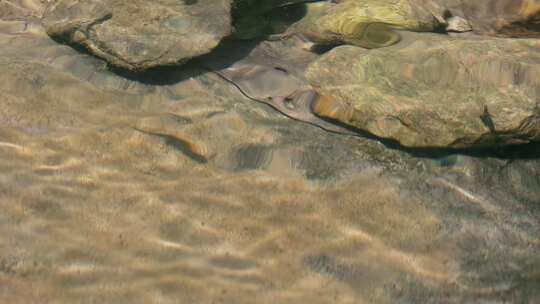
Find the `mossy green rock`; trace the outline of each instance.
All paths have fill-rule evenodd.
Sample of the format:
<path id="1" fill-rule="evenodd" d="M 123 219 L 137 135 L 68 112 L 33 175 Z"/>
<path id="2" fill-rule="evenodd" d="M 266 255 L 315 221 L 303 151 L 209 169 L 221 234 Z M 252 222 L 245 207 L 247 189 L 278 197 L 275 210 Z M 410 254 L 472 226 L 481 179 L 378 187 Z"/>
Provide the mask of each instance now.
<path id="1" fill-rule="evenodd" d="M 392 30 L 397 29 L 416 31 L 434 31 L 439 26 L 439 22 L 429 10 L 420 5 L 416 5 L 410 0 L 349 0 L 334 4 L 326 2 L 308 4 L 307 16 L 295 25 L 296 30 L 312 40 L 316 42 L 325 44 L 342 43 L 352 44 L 366 48 L 374 48 L 392 45 L 400 41 L 400 36 Z"/>
<path id="2" fill-rule="evenodd" d="M 517 144 L 540 140 L 540 40 L 526 39 L 477 39 L 471 40 L 446 37 L 442 35 L 409 33 L 411 37 L 396 46 L 368 51 L 358 47 L 344 46 L 336 48 L 311 65 L 306 73 L 308 79 L 319 93 L 328 97 L 314 106 L 314 111 L 321 116 L 334 119 L 384 138 L 395 140 L 408 147 L 439 147 L 460 148 Z"/>

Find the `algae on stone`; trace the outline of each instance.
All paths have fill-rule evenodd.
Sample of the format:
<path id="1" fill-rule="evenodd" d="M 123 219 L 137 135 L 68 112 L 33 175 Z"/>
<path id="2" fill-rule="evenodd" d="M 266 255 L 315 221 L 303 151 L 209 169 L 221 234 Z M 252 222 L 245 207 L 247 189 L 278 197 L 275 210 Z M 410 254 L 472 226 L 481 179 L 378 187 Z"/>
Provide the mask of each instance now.
<path id="1" fill-rule="evenodd" d="M 318 114 L 367 131 L 378 136 L 395 140 L 408 147 L 447 147 L 458 148 L 526 143 L 540 140 L 540 52 L 540 41 L 529 39 L 518 40 L 508 39 L 457 39 L 431 34 L 415 34 L 410 43 L 388 48 L 367 51 L 359 47 L 345 46 L 336 48 L 311 65 L 306 73 L 309 80 L 320 94 L 331 96 L 315 106 L 314 111 Z"/>
<path id="2" fill-rule="evenodd" d="M 297 31 L 315 42 L 324 44 L 347 43 L 371 49 L 395 44 L 400 40 L 400 36 L 392 30 L 397 29 L 416 31 L 435 31 L 440 25 L 437 19 L 430 11 L 421 6 L 415 5 L 409 0 L 350 0 L 335 4 L 324 2 L 308 4 L 306 17 L 295 25 Z"/>

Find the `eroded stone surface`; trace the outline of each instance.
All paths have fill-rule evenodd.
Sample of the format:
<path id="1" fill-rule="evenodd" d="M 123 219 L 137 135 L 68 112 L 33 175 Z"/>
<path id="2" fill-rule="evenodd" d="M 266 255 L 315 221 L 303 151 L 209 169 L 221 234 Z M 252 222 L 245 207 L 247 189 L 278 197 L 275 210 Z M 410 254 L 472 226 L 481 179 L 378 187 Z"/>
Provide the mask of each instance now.
<path id="1" fill-rule="evenodd" d="M 538 40 L 487 39 L 466 39 L 450 38 L 432 35 L 424 36 L 418 35 L 409 42 L 396 47 L 368 51 L 352 46 L 337 47 L 310 66 L 307 72 L 307 77 L 321 94 L 335 97 L 315 106 L 315 111 L 320 115 L 334 119 L 370 132 L 378 136 L 395 140 L 408 147 L 466 147 L 502 145 L 523 143 L 540 140 L 540 123 L 538 99 L 540 92 L 540 44 Z"/>
<path id="2" fill-rule="evenodd" d="M 80 1 L 76 0 L 57 0 L 48 4 L 43 21 L 48 33 L 53 37 L 65 40 L 70 43 L 84 46 L 92 53 L 119 67 L 136 70 L 171 64 L 180 64 L 192 58 L 208 53 L 218 45 L 222 39 L 231 33 L 230 0 L 199 0 L 195 2 L 163 0 L 157 1 L 145 1 L 141 0 L 131 1 L 105 0 Z"/>
<path id="3" fill-rule="evenodd" d="M 318 43 L 329 44 L 346 43 L 368 48 L 376 48 L 392 45 L 400 41 L 400 36 L 392 30 L 398 29 L 414 31 L 433 31 L 439 26 L 439 22 L 430 10 L 409 0 L 375 0 L 371 1 L 359 0 L 351 0 L 349 1 L 340 1 L 336 4 L 329 2 L 318 2 L 307 5 L 307 14 L 303 19 L 293 26 L 295 31 Z"/>

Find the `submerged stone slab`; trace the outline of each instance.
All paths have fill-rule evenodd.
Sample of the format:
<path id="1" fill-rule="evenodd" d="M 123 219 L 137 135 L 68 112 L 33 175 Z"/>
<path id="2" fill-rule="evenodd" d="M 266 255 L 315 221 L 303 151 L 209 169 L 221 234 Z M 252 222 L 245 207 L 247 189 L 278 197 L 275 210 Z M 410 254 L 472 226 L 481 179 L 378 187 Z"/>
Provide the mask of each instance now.
<path id="1" fill-rule="evenodd" d="M 192 58 L 208 53 L 218 45 L 222 39 L 231 34 L 230 0 L 173 1 L 169 0 L 150 1 L 136 0 L 132 1 L 102 0 L 81 1 L 77 0 L 58 0 L 49 3 L 44 15 L 43 23 L 49 35 L 72 44 L 84 46 L 93 54 L 106 60 L 113 65 L 133 70 L 145 69 L 161 65 L 180 64 Z"/>
<path id="2" fill-rule="evenodd" d="M 330 96 L 314 106 L 314 110 L 317 114 L 367 131 L 378 136 L 395 140 L 408 147 L 443 147 L 462 148 L 478 146 L 493 146 L 524 143 L 540 140 L 540 41 L 531 39 L 454 39 L 432 34 L 416 34 L 409 42 L 393 47 L 368 51 L 357 47 L 345 46 L 336 48 L 308 67 L 307 77 L 320 94 Z"/>

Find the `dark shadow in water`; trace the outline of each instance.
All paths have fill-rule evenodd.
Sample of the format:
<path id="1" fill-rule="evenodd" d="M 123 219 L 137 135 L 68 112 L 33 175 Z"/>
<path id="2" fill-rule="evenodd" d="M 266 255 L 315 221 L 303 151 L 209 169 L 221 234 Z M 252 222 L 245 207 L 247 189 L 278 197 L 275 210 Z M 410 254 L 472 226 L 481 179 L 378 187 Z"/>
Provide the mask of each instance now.
<path id="1" fill-rule="evenodd" d="M 176 65 L 155 67 L 142 71 L 133 71 L 113 66 L 109 66 L 110 71 L 121 77 L 147 85 L 160 86 L 173 85 L 193 77 L 197 77 L 205 73 L 209 70 L 217 70 L 225 68 L 242 59 L 248 56 L 253 49 L 262 41 L 260 40 L 238 41 L 230 40 L 226 40 L 217 48 L 208 54 L 192 60 L 185 64 L 180 66 Z"/>
<path id="2" fill-rule="evenodd" d="M 305 266 L 312 271 L 324 275 L 328 275 L 340 281 L 352 280 L 356 281 L 365 275 L 361 270 L 351 265 L 347 265 L 328 255 L 324 254 L 319 254 L 321 255 L 306 256 L 303 261 Z"/>
<path id="3" fill-rule="evenodd" d="M 196 77 L 205 71 L 197 70 L 195 65 L 190 62 L 181 66 L 177 65 L 163 66 L 147 69 L 143 71 L 134 71 L 112 65 L 107 62 L 103 59 L 92 54 L 84 45 L 69 43 L 65 37 L 51 37 L 51 39 L 60 44 L 68 45 L 79 53 L 102 60 L 106 64 L 109 71 L 118 76 L 126 79 L 148 85 L 158 86 L 163 85 L 172 85 L 192 77 Z"/>
<path id="4" fill-rule="evenodd" d="M 417 148 L 404 147 L 399 142 L 394 140 L 381 138 L 358 128 L 344 124 L 341 122 L 326 118 L 322 119 L 338 125 L 355 133 L 356 136 L 378 141 L 382 143 L 386 148 L 403 151 L 414 157 L 425 158 L 441 158 L 459 154 L 475 157 L 490 157 L 502 159 L 515 160 L 521 159 L 525 160 L 530 159 L 540 159 L 540 142 L 516 145 L 512 145 L 493 147 L 465 148 L 437 148 L 433 147 Z"/>
<path id="5" fill-rule="evenodd" d="M 338 46 L 339 46 L 339 44 L 333 45 L 328 44 L 330 45 L 315 44 L 311 49 L 311 51 L 317 54 L 321 55 L 329 51 Z"/>
<path id="6" fill-rule="evenodd" d="M 235 149 L 230 160 L 232 169 L 236 171 L 243 171 L 252 170 L 263 169 L 271 162 L 273 151 L 272 146 L 264 144 L 247 144 L 239 146 Z"/>
<path id="7" fill-rule="evenodd" d="M 135 71 L 109 65 L 110 71 L 119 76 L 127 79 L 148 85 L 160 86 L 165 85 L 172 85 L 187 79 L 198 76 L 210 70 L 220 70 L 226 68 L 248 56 L 261 42 L 266 40 L 267 36 L 273 34 L 270 30 L 265 34 L 258 38 L 249 40 L 234 40 L 230 38 L 223 40 L 219 46 L 210 53 L 191 60 L 187 64 L 164 66 L 147 69 L 143 71 Z M 304 4 L 299 4 L 284 7 L 276 8 L 268 12 L 267 15 L 279 16 L 284 28 L 294 23 L 302 18 L 308 12 Z M 84 46 L 70 45 L 81 53 L 93 56 Z M 61 40 L 57 42 L 64 43 L 66 42 Z"/>

